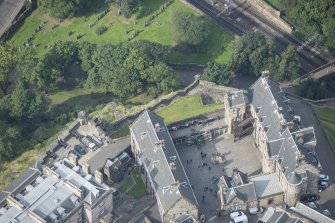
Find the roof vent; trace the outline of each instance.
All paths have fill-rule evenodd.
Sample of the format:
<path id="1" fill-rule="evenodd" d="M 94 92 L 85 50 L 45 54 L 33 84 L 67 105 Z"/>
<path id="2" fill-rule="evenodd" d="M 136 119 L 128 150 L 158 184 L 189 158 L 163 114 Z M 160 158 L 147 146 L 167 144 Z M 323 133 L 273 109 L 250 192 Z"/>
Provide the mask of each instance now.
<path id="1" fill-rule="evenodd" d="M 159 162 L 159 160 L 155 160 L 154 162 L 153 160 L 153 168 L 155 168 Z"/>
<path id="2" fill-rule="evenodd" d="M 283 108 L 282 107 L 278 107 L 278 111 L 281 112 L 283 111 Z"/>
<path id="3" fill-rule="evenodd" d="M 143 140 L 147 134 L 147 132 L 142 132 L 141 135 L 141 139 Z"/>
<path id="4" fill-rule="evenodd" d="M 176 159 L 176 156 L 172 156 L 169 158 L 173 161 L 177 160 Z"/>

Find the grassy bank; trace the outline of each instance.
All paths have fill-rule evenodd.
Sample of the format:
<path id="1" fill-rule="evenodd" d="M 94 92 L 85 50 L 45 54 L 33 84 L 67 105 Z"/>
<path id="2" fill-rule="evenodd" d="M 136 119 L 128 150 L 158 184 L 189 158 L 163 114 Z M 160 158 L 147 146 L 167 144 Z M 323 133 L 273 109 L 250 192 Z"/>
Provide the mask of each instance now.
<path id="1" fill-rule="evenodd" d="M 200 96 L 186 96 L 176 101 L 157 112 L 157 114 L 161 116 L 165 119 L 165 123 L 168 124 L 174 122 L 175 122 L 196 116 L 207 113 L 215 111 L 219 109 L 223 109 L 224 108 L 224 104 L 218 104 L 204 105 L 202 104 Z"/>
<path id="2" fill-rule="evenodd" d="M 329 139 L 330 139 L 333 149 L 334 151 L 335 149 L 335 109 L 330 108 L 326 107 L 319 107 L 315 106 L 314 108 L 316 112 L 317 115 L 321 121 L 324 128 Z"/>
<path id="3" fill-rule="evenodd" d="M 175 46 L 170 18 L 173 11 L 178 9 L 192 13 L 199 16 L 196 12 L 177 0 L 169 6 L 167 10 L 155 18 L 151 24 L 145 28 L 143 22 L 149 21 L 149 17 L 165 3 L 165 0 L 148 0 L 143 2 L 138 13 L 134 16 L 128 19 L 117 15 L 117 8 L 112 6 L 110 12 L 99 21 L 91 29 L 88 24 L 94 24 L 99 14 L 110 6 L 103 3 L 103 1 L 98 1 L 96 8 L 93 8 L 83 16 L 67 19 L 59 24 L 58 19 L 53 18 L 45 14 L 41 8 L 37 8 L 24 22 L 18 30 L 11 38 L 9 42 L 17 47 L 22 46 L 25 41 L 33 34 L 35 29 L 45 20 L 46 24 L 42 30 L 36 34 L 33 41 L 39 56 L 48 51 L 50 45 L 59 40 L 68 41 L 66 40 L 82 42 L 85 41 L 100 44 L 114 44 L 124 42 L 133 35 L 134 31 L 140 32 L 138 36 L 133 40 L 147 40 L 163 44 L 171 47 Z M 231 44 L 232 36 L 225 32 L 215 24 L 206 19 L 206 25 L 209 30 L 209 37 L 204 52 L 200 54 L 188 55 L 172 52 L 169 58 L 170 62 L 187 63 L 196 63 L 203 64 L 209 61 L 214 60 L 222 63 L 226 63 L 230 57 L 232 48 Z M 101 26 L 105 26 L 109 29 L 100 36 L 95 33 L 95 29 Z M 79 40 L 75 40 L 79 34 L 82 36 Z M 51 27 L 58 25 L 55 29 Z M 69 36 L 69 32 L 74 33 Z"/>

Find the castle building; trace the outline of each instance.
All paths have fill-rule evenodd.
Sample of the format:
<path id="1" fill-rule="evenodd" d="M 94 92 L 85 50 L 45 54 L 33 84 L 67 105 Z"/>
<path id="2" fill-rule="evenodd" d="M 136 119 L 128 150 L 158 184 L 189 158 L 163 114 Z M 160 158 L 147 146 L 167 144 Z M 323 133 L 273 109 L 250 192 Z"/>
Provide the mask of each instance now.
<path id="1" fill-rule="evenodd" d="M 113 206 L 113 190 L 105 185 L 97 182 L 92 175 L 87 175 L 83 173 L 79 166 L 72 165 L 69 160 L 64 159 L 49 167 L 43 165 L 43 174 L 37 169 L 31 168 L 23 175 L 27 179 L 18 179 L 9 187 L 1 194 L 0 205 L 0 223 L 44 223 L 63 222 L 76 223 L 80 222 L 91 223 L 101 222 L 103 217 L 111 213 Z"/>
<path id="2" fill-rule="evenodd" d="M 185 222 L 180 219 L 193 219 L 195 223 L 198 216 L 198 202 L 190 183 L 168 130 L 163 119 L 149 110 L 145 110 L 130 127 L 131 139 L 131 148 L 137 162 L 142 168 L 142 174 L 144 174 L 144 181 L 150 192 L 156 198 L 160 215 L 162 222 Z"/>
<path id="3" fill-rule="evenodd" d="M 283 201 L 290 206 L 294 206 L 302 194 L 315 194 L 318 190 L 319 171 L 317 167 L 317 161 L 314 155 L 315 151 L 316 141 L 313 127 L 301 127 L 300 117 L 295 115 L 288 98 L 278 84 L 267 77 L 261 77 L 246 91 L 238 91 L 225 94 L 225 120 L 228 126 L 228 133 L 234 134 L 236 140 L 251 132 L 255 140 L 255 146 L 260 150 L 262 158 L 262 170 L 264 174 L 271 174 L 271 179 L 278 182 L 284 194 Z M 221 183 L 222 193 L 229 188 Z M 266 186 L 258 184 L 249 177 L 249 181 L 255 182 L 255 187 Z M 281 199 L 276 199 L 268 203 L 279 203 Z M 256 200 L 261 201 L 259 195 Z M 223 204 L 223 210 L 225 205 Z"/>

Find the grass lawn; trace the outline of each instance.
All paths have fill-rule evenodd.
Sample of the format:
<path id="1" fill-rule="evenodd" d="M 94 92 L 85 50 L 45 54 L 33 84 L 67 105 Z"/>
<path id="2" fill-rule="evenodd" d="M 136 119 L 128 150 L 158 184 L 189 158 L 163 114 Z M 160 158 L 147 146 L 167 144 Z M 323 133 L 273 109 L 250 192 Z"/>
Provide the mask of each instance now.
<path id="1" fill-rule="evenodd" d="M 128 177 L 124 182 L 119 189 L 120 191 L 129 195 L 135 198 L 136 199 L 140 198 L 146 194 L 147 192 L 146 188 L 143 182 L 139 172 L 137 169 L 136 169 L 131 172 L 132 178 Z M 134 178 L 134 182 L 133 180 Z"/>
<path id="2" fill-rule="evenodd" d="M 204 106 L 201 101 L 201 100 L 200 96 L 186 96 L 176 101 L 157 112 L 157 114 L 161 116 L 165 119 L 165 123 L 168 124 L 174 122 L 175 122 L 196 116 L 206 113 L 212 112 L 224 108 L 224 104 L 213 104 Z"/>
<path id="3" fill-rule="evenodd" d="M 145 93 L 140 93 L 142 94 L 139 94 L 133 97 L 128 99 L 127 101 L 126 99 L 126 103 L 130 103 L 136 105 L 141 105 L 146 104 L 153 100 L 153 97 Z"/>
<path id="4" fill-rule="evenodd" d="M 280 7 L 279 0 L 265 0 L 267 3 L 276 9 L 280 10 L 278 9 L 280 9 L 279 5 Z"/>
<path id="5" fill-rule="evenodd" d="M 318 116 L 321 121 L 327 134 L 331 142 L 334 151 L 335 149 L 335 109 L 333 109 L 325 107 L 321 107 L 315 106 L 314 108 Z"/>
<path id="6" fill-rule="evenodd" d="M 86 41 L 99 44 L 104 44 L 108 43 L 113 44 L 126 41 L 133 34 L 135 29 L 141 33 L 134 40 L 144 39 L 170 46 L 175 46 L 172 29 L 170 22 L 171 13 L 177 9 L 189 12 L 199 16 L 196 12 L 177 0 L 169 6 L 167 10 L 155 18 L 152 24 L 144 29 L 144 21 L 148 21 L 148 18 L 166 2 L 166 0 L 146 0 L 141 6 L 137 15 L 129 19 L 117 15 L 117 8 L 112 6 L 111 11 L 92 28 L 89 28 L 89 24 L 93 24 L 100 13 L 108 7 L 103 3 L 97 3 L 96 8 L 93 8 L 90 13 L 82 16 L 64 20 L 58 27 L 52 29 L 53 25 L 58 24 L 58 19 L 52 18 L 46 15 L 41 8 L 37 8 L 24 22 L 18 30 L 8 41 L 17 47 L 21 46 L 34 31 L 42 21 L 46 21 L 46 24 L 42 31 L 38 32 L 33 42 L 37 46 L 36 48 L 38 55 L 43 55 L 48 49 L 45 47 L 59 40 L 70 40 L 75 41 L 78 34 L 83 35 L 79 42 Z M 231 54 L 232 47 L 231 44 L 232 36 L 226 33 L 219 27 L 206 19 L 207 26 L 209 30 L 209 36 L 206 48 L 202 54 L 188 55 L 183 55 L 176 53 L 172 53 L 169 57 L 169 61 L 177 63 L 198 63 L 203 64 L 213 60 L 223 63 L 227 62 Z M 95 29 L 100 26 L 107 26 L 108 30 L 100 36 L 95 33 Z M 70 37 L 68 34 L 70 31 L 74 33 Z M 85 16 L 87 19 L 86 23 L 84 20 Z M 127 35 L 126 30 L 130 31 Z"/>
<path id="7" fill-rule="evenodd" d="M 128 126 L 124 126 L 124 127 L 119 128 L 116 132 L 112 133 L 111 136 L 112 139 L 124 137 L 130 134 L 130 130 Z"/>

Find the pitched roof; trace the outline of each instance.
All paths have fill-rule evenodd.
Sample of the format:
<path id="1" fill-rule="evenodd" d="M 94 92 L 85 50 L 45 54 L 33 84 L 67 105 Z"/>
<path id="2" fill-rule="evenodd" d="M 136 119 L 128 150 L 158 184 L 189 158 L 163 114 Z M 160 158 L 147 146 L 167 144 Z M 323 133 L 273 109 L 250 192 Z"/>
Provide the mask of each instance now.
<path id="1" fill-rule="evenodd" d="M 268 207 L 268 208 L 264 213 L 259 219 L 261 222 L 268 223 L 303 223 L 300 218 L 294 217 L 290 217 L 286 211 L 279 209 L 281 210 L 276 210 L 272 207 Z"/>
<path id="2" fill-rule="evenodd" d="M 239 105 L 247 104 L 246 103 L 247 99 L 244 94 L 243 91 L 244 90 L 238 90 L 240 91 L 236 91 L 228 94 L 229 97 L 228 97 L 231 108 L 232 107 Z"/>
<path id="3" fill-rule="evenodd" d="M 297 145 L 295 140 L 288 126 L 292 126 L 293 131 L 297 130 L 298 126 L 294 125 L 294 118 L 293 111 L 289 104 L 285 94 L 276 82 L 273 81 L 266 77 L 261 77 L 250 87 L 250 100 L 256 111 L 258 119 L 262 126 L 266 136 L 269 150 L 269 155 L 273 157 L 277 157 L 279 163 L 288 181 L 293 184 L 300 183 L 299 177 L 304 177 L 293 173 L 298 165 L 300 160 L 303 156 Z M 306 132 L 306 141 L 312 141 L 314 132 L 313 126 L 303 131 Z"/>
<path id="4" fill-rule="evenodd" d="M 138 149 L 140 152 L 138 156 L 146 171 L 153 188 L 163 209 L 163 213 L 165 213 L 177 203 L 181 198 L 185 198 L 194 205 L 198 205 L 197 201 L 187 176 L 168 130 L 163 119 L 152 112 L 148 110 L 145 110 L 130 127 L 130 128 Z"/>
<path id="5" fill-rule="evenodd" d="M 255 186 L 256 193 L 258 198 L 261 198 L 279 194 L 284 192 L 283 191 L 283 190 L 279 183 L 275 172 L 271 174 L 266 174 L 249 178 L 250 182 L 254 182 Z"/>
<path id="6" fill-rule="evenodd" d="M 323 214 L 316 210 L 311 208 L 304 204 L 298 201 L 295 207 L 291 207 L 290 210 L 303 216 L 311 220 L 320 223 L 318 222 L 327 223 L 335 223 L 335 220 Z"/>

